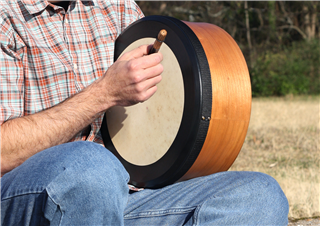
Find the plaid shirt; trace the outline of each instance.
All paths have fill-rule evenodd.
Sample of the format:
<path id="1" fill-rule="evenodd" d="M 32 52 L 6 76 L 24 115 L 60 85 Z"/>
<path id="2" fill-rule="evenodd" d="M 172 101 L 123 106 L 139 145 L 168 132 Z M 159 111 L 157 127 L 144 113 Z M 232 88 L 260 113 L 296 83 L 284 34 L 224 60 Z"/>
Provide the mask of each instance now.
<path id="1" fill-rule="evenodd" d="M 0 0 L 0 125 L 7 120 L 35 113 L 49 108 L 61 102 L 80 91 L 105 73 L 109 66 L 113 63 L 114 53 L 114 41 L 129 24 L 144 16 L 138 6 L 132 1 L 119 0 L 109 1 L 105 0 L 91 1 L 83 1 L 77 0 L 71 1 L 67 12 L 61 7 L 52 4 L 44 0 Z M 91 131 L 88 137 L 80 133 L 72 140 L 87 140 L 102 143 L 100 128 L 103 116 L 101 116 L 91 124 Z"/>

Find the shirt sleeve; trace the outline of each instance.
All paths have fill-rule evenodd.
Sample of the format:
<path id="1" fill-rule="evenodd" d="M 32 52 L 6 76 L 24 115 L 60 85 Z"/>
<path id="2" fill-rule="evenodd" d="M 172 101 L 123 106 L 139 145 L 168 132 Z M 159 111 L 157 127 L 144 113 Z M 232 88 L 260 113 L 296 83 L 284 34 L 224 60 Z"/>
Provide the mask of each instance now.
<path id="1" fill-rule="evenodd" d="M 132 0 L 128 0 L 124 2 L 123 10 L 121 10 L 121 15 L 120 13 L 121 18 L 119 19 L 121 22 L 121 32 L 126 28 L 132 23 L 144 17 L 144 15 L 138 5 Z"/>
<path id="2" fill-rule="evenodd" d="M 2 10 L 0 10 L 0 126 L 7 120 L 22 116 L 24 111 L 24 83 L 23 60 L 23 55 L 25 50 L 25 46 L 21 39 L 15 32 L 12 25 L 13 18 L 6 17 L 6 13 Z"/>

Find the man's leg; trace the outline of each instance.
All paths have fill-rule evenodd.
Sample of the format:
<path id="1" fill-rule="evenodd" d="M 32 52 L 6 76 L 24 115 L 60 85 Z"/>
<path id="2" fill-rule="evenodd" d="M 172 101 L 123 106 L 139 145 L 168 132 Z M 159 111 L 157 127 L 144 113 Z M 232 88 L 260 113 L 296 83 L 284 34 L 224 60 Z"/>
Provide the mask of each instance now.
<path id="1" fill-rule="evenodd" d="M 286 198 L 278 184 L 274 179 L 267 175 L 253 172 L 223 172 L 204 177 L 197 178 L 187 181 L 174 184 L 161 189 L 153 190 L 145 190 L 138 192 L 131 193 L 129 196 L 129 201 L 125 211 L 125 225 L 208 225 L 212 226 L 225 225 L 287 225 L 288 203 Z"/>
<path id="2" fill-rule="evenodd" d="M 1 225 L 8 225 L 119 225 L 123 225 L 123 211 L 127 202 L 128 192 L 127 181 L 129 177 L 123 166 L 113 154 L 100 145 L 90 142 L 73 142 L 54 147 L 41 152 L 28 159 L 25 163 L 3 176 L 1 180 Z"/>

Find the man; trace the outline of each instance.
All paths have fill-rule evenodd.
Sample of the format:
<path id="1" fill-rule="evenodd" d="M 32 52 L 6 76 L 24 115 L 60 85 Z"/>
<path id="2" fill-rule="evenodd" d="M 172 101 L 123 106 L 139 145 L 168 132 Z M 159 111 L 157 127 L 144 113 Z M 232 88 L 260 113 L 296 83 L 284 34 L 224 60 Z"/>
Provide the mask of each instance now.
<path id="1" fill-rule="evenodd" d="M 129 24 L 144 16 L 137 5 L 130 1 L 77 1 L 63 2 L 40 0 L 10 0 L 0 3 L 0 95 L 1 153 L 1 225 L 256 225 L 287 225 L 288 204 L 284 194 L 275 180 L 265 174 L 246 172 L 225 172 L 178 183 L 156 190 L 129 191 L 127 184 L 129 176 L 119 161 L 103 146 L 99 130 L 104 112 L 109 108 L 117 105 L 126 106 L 145 101 L 155 93 L 163 71 L 161 53 L 146 56 L 149 47 L 145 45 L 125 54 L 113 63 L 114 40 Z"/>

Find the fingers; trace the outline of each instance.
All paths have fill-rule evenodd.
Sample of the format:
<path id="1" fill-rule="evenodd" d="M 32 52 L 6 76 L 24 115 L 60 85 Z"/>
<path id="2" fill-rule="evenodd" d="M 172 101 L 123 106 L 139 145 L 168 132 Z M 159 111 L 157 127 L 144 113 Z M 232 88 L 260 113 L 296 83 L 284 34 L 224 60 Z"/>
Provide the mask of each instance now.
<path id="1" fill-rule="evenodd" d="M 143 57 L 138 59 L 134 59 L 139 63 L 136 64 L 141 64 L 141 67 L 145 69 L 160 64 L 162 62 L 163 58 L 162 54 L 159 52 L 157 53 L 156 53 L 146 56 Z"/>
<path id="2" fill-rule="evenodd" d="M 139 102 L 143 102 L 147 100 L 152 96 L 154 95 L 154 94 L 157 90 L 157 86 L 152 86 L 154 87 L 150 87 L 145 93 L 145 97 L 144 95 L 143 99 Z"/>
<path id="3" fill-rule="evenodd" d="M 129 64 L 127 65 L 129 70 L 134 71 L 145 70 L 150 69 L 156 66 L 160 65 L 160 64 L 162 60 L 162 55 L 161 53 L 158 53 L 154 54 L 142 57 L 136 59 L 132 59 L 127 62 Z M 156 74 L 158 73 L 156 72 L 155 72 Z"/>
<path id="4" fill-rule="evenodd" d="M 159 76 L 153 77 L 140 83 L 135 85 L 135 98 L 136 102 L 143 102 L 147 100 L 157 91 L 157 87 L 156 85 L 160 82 L 162 78 L 160 74 Z"/>
<path id="5" fill-rule="evenodd" d="M 162 77 L 161 74 L 156 74 L 158 75 L 153 75 L 148 78 L 137 83 L 134 83 L 133 86 L 135 86 L 137 91 L 138 92 L 142 92 L 147 90 L 161 82 Z"/>
<path id="6" fill-rule="evenodd" d="M 161 82 L 162 77 L 161 74 L 163 72 L 163 68 L 161 64 L 158 64 L 158 65 L 145 69 L 138 70 L 137 72 L 132 74 L 132 77 L 128 74 L 131 79 L 131 83 L 130 83 L 132 91 L 131 93 L 132 97 L 135 101 L 136 102 L 143 102 L 150 98 L 156 91 L 157 89 L 156 85 Z"/>
<path id="7" fill-rule="evenodd" d="M 133 61 L 130 63 L 134 64 L 133 67 L 133 68 L 137 67 L 144 68 L 148 68 L 158 64 L 163 60 L 163 57 L 161 53 L 157 53 L 149 55 L 147 55 L 149 50 L 150 49 L 152 45 L 142 45 L 135 49 L 122 55 L 118 60 L 119 61 Z"/>
<path id="8" fill-rule="evenodd" d="M 143 45 L 136 48 L 133 50 L 123 54 L 119 59 L 120 60 L 124 60 L 126 61 L 137 58 L 147 55 L 150 48 L 149 46 L 151 45 Z"/>
<path id="9" fill-rule="evenodd" d="M 131 78 L 131 83 L 139 83 L 145 80 L 147 80 L 153 77 L 160 76 L 163 71 L 163 66 L 160 64 L 158 64 L 148 68 L 144 68 L 138 67 L 137 66 L 134 62 L 129 62 L 127 68 L 128 66 L 127 72 L 128 70 L 128 78 Z"/>

